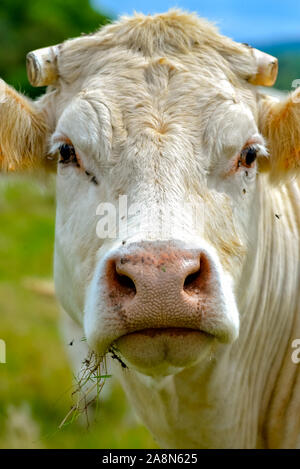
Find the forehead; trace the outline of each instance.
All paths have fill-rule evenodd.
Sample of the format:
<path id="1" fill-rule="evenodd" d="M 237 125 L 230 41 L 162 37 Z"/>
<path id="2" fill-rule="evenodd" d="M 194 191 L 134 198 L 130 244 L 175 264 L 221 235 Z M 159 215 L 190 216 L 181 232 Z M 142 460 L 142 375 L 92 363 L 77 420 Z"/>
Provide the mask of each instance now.
<path id="1" fill-rule="evenodd" d="M 110 111 L 114 126 L 122 128 L 126 134 L 137 135 L 144 129 L 158 133 L 162 135 L 183 132 L 192 136 L 204 132 L 209 122 L 211 136 L 225 118 L 233 123 L 239 120 L 239 115 L 243 115 L 242 120 L 255 119 L 256 106 L 255 93 L 245 78 L 253 66 L 246 49 L 219 35 L 211 25 L 191 15 L 177 14 L 170 14 L 154 17 L 138 17 L 124 20 L 116 24 L 108 26 L 93 36 L 69 41 L 64 45 L 59 60 L 60 75 L 62 79 L 61 108 L 82 90 L 90 92 L 99 91 L 98 96 Z"/>
<path id="2" fill-rule="evenodd" d="M 243 121 L 256 119 L 256 100 L 253 91 L 245 84 L 230 79 L 230 71 L 227 76 L 224 67 L 219 67 L 214 63 L 204 63 L 196 56 L 146 58 L 137 55 L 128 57 L 119 50 L 113 53 L 112 61 L 103 63 L 96 74 L 87 76 L 80 82 L 79 87 L 73 86 L 76 99 L 79 95 L 81 99 L 93 95 L 95 99 L 107 106 L 115 120 L 125 126 L 127 132 L 131 133 L 143 127 L 151 129 L 164 134 L 178 131 L 178 125 L 187 132 L 204 131 L 208 124 L 212 134 L 212 127 L 218 128 L 223 120 L 227 120 L 227 125 L 239 118 Z"/>
<path id="3" fill-rule="evenodd" d="M 247 90 L 239 85 L 234 85 L 222 68 L 208 63 L 204 65 L 197 56 L 179 57 L 162 56 L 155 58 L 130 57 L 127 61 L 125 54 L 120 53 L 120 60 L 104 65 L 95 76 L 87 76 L 83 84 L 89 89 L 99 88 L 103 90 L 107 101 L 118 105 L 124 114 L 138 114 L 144 110 L 149 113 L 155 110 L 172 115 L 179 113 L 183 116 L 201 108 L 213 109 L 215 105 L 223 102 L 236 103 L 243 100 L 243 93 Z M 245 100 L 252 104 L 250 92 Z"/>

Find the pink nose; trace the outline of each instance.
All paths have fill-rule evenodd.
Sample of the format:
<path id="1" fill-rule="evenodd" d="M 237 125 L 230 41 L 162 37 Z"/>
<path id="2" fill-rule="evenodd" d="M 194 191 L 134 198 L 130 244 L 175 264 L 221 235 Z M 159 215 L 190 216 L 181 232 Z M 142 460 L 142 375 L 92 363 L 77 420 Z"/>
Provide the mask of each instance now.
<path id="1" fill-rule="evenodd" d="M 216 275 L 214 263 L 206 252 L 199 249 L 189 249 L 183 248 L 181 243 L 173 242 L 145 242 L 141 243 L 132 243 L 128 247 L 124 246 L 107 259 L 102 279 L 105 295 L 105 303 L 107 308 L 116 321 L 122 321 L 127 333 L 139 330 L 157 328 L 187 328 L 210 332 L 208 325 L 216 321 L 216 312 L 218 308 L 218 295 L 216 295 Z"/>

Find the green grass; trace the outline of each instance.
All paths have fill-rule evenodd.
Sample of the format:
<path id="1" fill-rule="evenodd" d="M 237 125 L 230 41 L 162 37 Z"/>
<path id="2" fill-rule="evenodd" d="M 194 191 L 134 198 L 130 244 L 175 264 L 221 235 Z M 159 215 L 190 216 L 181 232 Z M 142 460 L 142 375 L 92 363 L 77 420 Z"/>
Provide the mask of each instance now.
<path id="1" fill-rule="evenodd" d="M 0 185 L 0 338 L 5 340 L 7 351 L 7 364 L 0 364 L 0 448 L 153 448 L 155 444 L 148 431 L 136 421 L 119 384 L 112 377 L 112 390 L 108 398 L 100 402 L 97 420 L 88 430 L 82 418 L 69 425 L 58 431 L 59 425 L 71 407 L 72 373 L 58 329 L 58 308 L 54 298 L 40 295 L 28 290 L 24 285 L 24 279 L 31 277 L 46 279 L 51 279 L 54 231 L 54 214 L 55 210 L 54 185 L 49 183 L 43 187 L 29 178 L 1 177 Z"/>

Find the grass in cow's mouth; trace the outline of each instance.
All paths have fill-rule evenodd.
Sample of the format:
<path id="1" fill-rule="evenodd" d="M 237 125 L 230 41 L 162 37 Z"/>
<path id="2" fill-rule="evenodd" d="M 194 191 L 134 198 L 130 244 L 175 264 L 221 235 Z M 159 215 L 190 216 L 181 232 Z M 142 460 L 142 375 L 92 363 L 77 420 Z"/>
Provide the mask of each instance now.
<path id="1" fill-rule="evenodd" d="M 111 346 L 109 349 L 109 353 L 111 354 L 112 359 L 117 360 L 119 362 L 123 369 L 127 369 L 127 366 L 118 355 L 118 351 L 115 346 Z"/>
<path id="2" fill-rule="evenodd" d="M 107 374 L 107 369 L 106 358 L 97 356 L 94 352 L 90 352 L 87 358 L 83 361 L 81 369 L 78 375 L 74 377 L 76 382 L 74 391 L 72 393 L 72 399 L 75 401 L 71 408 L 60 424 L 58 428 L 61 429 L 66 426 L 71 424 L 78 419 L 81 415 L 85 415 L 87 427 L 89 426 L 89 421 L 88 410 L 95 402 L 96 406 L 96 415 L 97 413 L 100 400 L 99 399 L 100 394 L 107 378 L 111 377 L 111 375 Z"/>

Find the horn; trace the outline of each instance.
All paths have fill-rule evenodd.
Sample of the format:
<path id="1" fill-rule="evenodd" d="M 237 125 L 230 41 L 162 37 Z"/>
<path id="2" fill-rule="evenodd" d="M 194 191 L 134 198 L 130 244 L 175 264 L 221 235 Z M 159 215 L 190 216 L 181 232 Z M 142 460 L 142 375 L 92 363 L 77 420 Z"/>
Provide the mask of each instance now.
<path id="1" fill-rule="evenodd" d="M 278 73 L 278 59 L 272 56 L 257 49 L 252 48 L 252 54 L 257 64 L 257 73 L 253 76 L 248 79 L 249 82 L 254 85 L 265 86 L 270 87 L 268 86 L 273 86 L 276 81 Z"/>
<path id="2" fill-rule="evenodd" d="M 38 49 L 27 54 L 26 61 L 27 73 L 29 81 L 31 85 L 36 87 L 43 86 L 47 86 L 53 83 L 57 80 L 58 76 L 57 63 L 57 58 L 59 50 L 59 46 L 52 46 L 49 47 Z"/>

